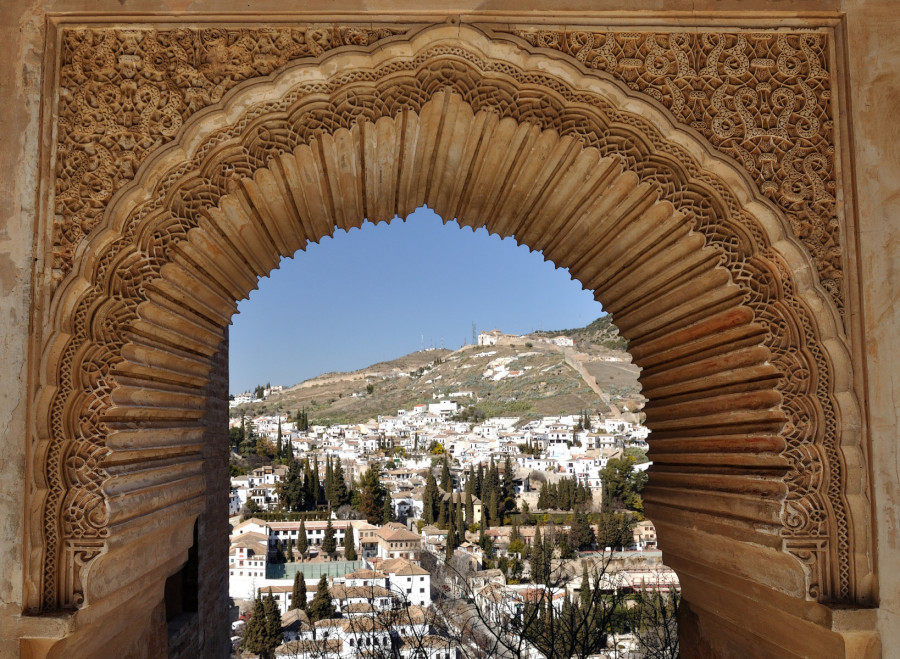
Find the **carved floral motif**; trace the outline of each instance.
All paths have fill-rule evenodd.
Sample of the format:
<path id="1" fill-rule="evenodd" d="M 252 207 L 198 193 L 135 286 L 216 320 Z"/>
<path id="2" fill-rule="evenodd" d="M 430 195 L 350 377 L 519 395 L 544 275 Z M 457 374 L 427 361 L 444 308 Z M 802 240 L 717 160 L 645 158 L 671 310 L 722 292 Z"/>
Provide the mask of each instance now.
<path id="1" fill-rule="evenodd" d="M 342 46 L 365 46 L 406 31 L 391 27 L 312 25 L 301 27 L 234 29 L 66 29 L 63 33 L 57 149 L 56 206 L 53 266 L 58 280 L 71 270 L 75 247 L 97 224 L 112 195 L 133 178 L 138 167 L 153 150 L 172 140 L 187 118 L 198 111 L 221 100 L 225 93 L 243 80 L 269 74 L 296 58 L 315 57 Z"/>
<path id="2" fill-rule="evenodd" d="M 106 428 L 104 417 L 115 384 L 113 374 L 125 338 L 116 329 L 133 321 L 143 285 L 158 275 L 170 247 L 200 223 L 204 209 L 216 204 L 237 177 L 251 175 L 273 157 L 339 128 L 419 109 L 439 90 L 455 92 L 474 108 L 571 135 L 605 155 L 615 155 L 691 218 L 694 226 L 717 249 L 760 323 L 768 328 L 766 344 L 782 377 L 778 385 L 787 418 L 788 498 L 783 519 L 786 548 L 809 567 L 811 597 L 827 596 L 846 600 L 850 595 L 849 546 L 830 372 L 807 309 L 794 298 L 788 270 L 781 265 L 752 218 L 745 217 L 721 180 L 703 170 L 640 117 L 616 111 L 601 97 L 569 88 L 554 77 L 479 59 L 466 49 L 440 46 L 411 61 L 393 61 L 337 80 L 304 84 L 276 103 L 251 109 L 243 120 L 210 137 L 189 163 L 160 177 L 153 203 L 134 209 L 122 237 L 98 255 L 93 289 L 83 294 L 74 313 L 72 336 L 60 354 L 46 467 L 48 487 L 44 521 L 44 607 L 59 606 L 58 584 L 63 581 L 63 606 L 80 602 L 78 577 L 85 563 L 96 556 L 108 531 L 102 490 Z M 832 296 L 840 293 L 840 250 L 833 205 L 834 184 L 829 115 L 822 35 L 604 35 L 520 31 L 534 45 L 561 49 L 587 66 L 608 71 L 664 103 L 680 121 L 691 124 L 719 148 L 741 160 L 767 193 L 779 202 L 816 258 Z M 128 182 L 149 153 L 172 139 L 189 115 L 214 102 L 241 80 L 272 72 L 293 58 L 308 57 L 342 45 L 374 42 L 399 31 L 336 27 L 271 30 L 73 30 L 64 32 L 59 131 L 55 267 L 61 275 L 72 269 L 73 250 L 99 222 L 112 194 Z M 132 246 L 134 227 L 165 202 L 169 213 L 128 268 L 116 260 Z M 610 125 L 626 126 L 672 160 L 647 159 L 641 146 Z M 700 181 L 726 201 L 729 220 L 711 205 L 693 181 Z M 206 169 L 199 165 L 225 141 L 234 146 Z M 409 74 L 383 88 L 374 83 L 400 70 Z M 55 561 L 61 551 L 70 554 L 60 576 Z M 315 93 L 325 98 L 307 108 L 302 101 Z M 779 91 L 786 80 L 797 87 L 793 96 Z"/>
<path id="3" fill-rule="evenodd" d="M 813 256 L 822 283 L 840 310 L 843 306 L 841 237 L 837 218 L 832 84 L 828 68 L 828 38 L 821 32 L 725 32 L 675 33 L 560 31 L 529 28 L 511 31 L 535 47 L 553 49 L 571 56 L 589 70 L 603 71 L 664 105 L 678 121 L 702 133 L 717 149 L 739 161 L 764 193 L 784 210 L 794 232 Z"/>

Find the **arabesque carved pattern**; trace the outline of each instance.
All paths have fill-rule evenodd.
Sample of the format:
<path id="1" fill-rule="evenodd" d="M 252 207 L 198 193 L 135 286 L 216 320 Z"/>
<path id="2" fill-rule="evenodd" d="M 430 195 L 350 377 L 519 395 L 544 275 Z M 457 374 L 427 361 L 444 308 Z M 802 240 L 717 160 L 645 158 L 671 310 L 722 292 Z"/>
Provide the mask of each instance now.
<path id="1" fill-rule="evenodd" d="M 156 148 L 172 140 L 188 117 L 221 99 L 226 92 L 245 79 L 269 74 L 297 58 L 314 57 L 343 46 L 365 46 L 406 31 L 391 27 L 310 25 L 301 27 L 258 28 L 237 30 L 216 28 L 164 30 L 128 29 L 66 29 L 63 34 L 57 147 L 56 206 L 53 265 L 58 280 L 71 270 L 76 245 L 95 227 L 112 195 L 132 179 L 138 167 Z"/>
<path id="2" fill-rule="evenodd" d="M 843 311 L 843 266 L 835 197 L 835 158 L 827 36 L 818 32 L 692 33 L 556 31 L 520 28 L 511 32 L 538 47 L 559 50 L 592 70 L 604 71 L 663 104 L 679 121 L 701 132 L 716 148 L 740 161 L 762 191 L 785 211 L 794 232 L 814 257 L 821 283 Z M 217 101 L 240 80 L 271 73 L 288 62 L 347 45 L 363 46 L 404 32 L 403 28 L 317 25 L 308 27 L 231 30 L 68 30 L 64 32 L 57 154 L 57 224 L 54 237 L 54 267 L 59 278 L 70 270 L 73 248 L 95 226 L 112 194 L 130 180 L 147 154 L 173 138 L 187 116 Z"/>
<path id="3" fill-rule="evenodd" d="M 827 34 L 815 32 L 707 32 L 673 33 L 566 31 L 528 28 L 510 32 L 534 46 L 564 52 L 590 70 L 603 71 L 664 105 L 678 121 L 702 133 L 717 149 L 739 161 L 764 193 L 784 210 L 794 232 L 814 258 L 821 282 L 839 308 L 843 310 L 843 271 L 840 230 L 837 216 L 834 131 Z"/>
<path id="4" fill-rule="evenodd" d="M 475 111 L 484 110 L 570 136 L 608 156 L 615 156 L 686 215 L 722 259 L 759 322 L 768 329 L 765 340 L 781 377 L 777 386 L 787 418 L 788 499 L 783 518 L 785 546 L 809 568 L 809 596 L 847 600 L 851 596 L 850 551 L 830 372 L 808 309 L 794 297 L 788 270 L 767 244 L 763 230 L 743 212 L 725 184 L 639 116 L 618 111 L 597 94 L 577 90 L 548 74 L 520 70 L 509 63 L 483 60 L 463 47 L 436 46 L 410 60 L 395 60 L 329 81 L 303 84 L 275 103 L 253 107 L 236 123 L 209 137 L 191 160 L 160 176 L 152 201 L 133 210 L 120 237 L 98 254 L 92 287 L 78 300 L 70 336 L 58 362 L 46 471 L 49 488 L 45 505 L 43 599 L 46 609 L 80 602 L 78 578 L 83 564 L 55 565 L 62 548 L 88 546 L 77 555 L 85 562 L 97 555 L 94 544 L 108 533 L 101 485 L 107 477 L 101 466 L 109 429 L 104 422 L 125 337 L 116 329 L 134 322 L 145 285 L 158 276 L 174 245 L 183 240 L 239 179 L 267 166 L 271 159 L 338 129 L 408 111 L 417 112 L 440 90 L 458 94 Z M 65 32 L 60 128 L 56 268 L 65 273 L 72 268 L 73 249 L 97 225 L 111 195 L 129 180 L 148 153 L 171 139 L 188 115 L 220 98 L 228 86 L 272 70 L 288 58 L 270 54 L 259 44 L 287 40 L 293 58 L 319 54 L 307 44 L 310 28 L 281 31 L 157 31 L 77 30 Z M 323 28 L 331 47 L 359 39 L 377 40 L 394 32 Z M 120 259 L 135 248 L 136 227 L 156 213 L 164 218 L 125 266 Z M 778 141 L 771 136 L 755 140 L 757 156 Z M 779 127 L 758 116 L 757 124 L 766 133 Z M 638 43 L 661 43 L 650 35 L 628 37 Z M 789 176 L 775 173 L 770 180 L 779 189 Z M 725 133 L 724 113 L 709 112 Z M 769 96 L 766 103 L 787 104 L 787 96 Z M 674 56 L 677 66 L 698 67 L 695 63 Z M 664 158 L 646 158 L 645 143 Z M 693 36 L 714 50 L 716 39 Z M 837 248 L 836 233 L 827 233 L 829 248 Z M 804 159 L 823 145 L 816 144 L 796 158 Z M 381 86 L 380 81 L 399 72 L 406 74 Z M 747 140 L 730 146 L 749 149 Z M 738 67 L 726 57 L 721 66 Z M 60 579 L 66 592 L 59 597 Z"/>

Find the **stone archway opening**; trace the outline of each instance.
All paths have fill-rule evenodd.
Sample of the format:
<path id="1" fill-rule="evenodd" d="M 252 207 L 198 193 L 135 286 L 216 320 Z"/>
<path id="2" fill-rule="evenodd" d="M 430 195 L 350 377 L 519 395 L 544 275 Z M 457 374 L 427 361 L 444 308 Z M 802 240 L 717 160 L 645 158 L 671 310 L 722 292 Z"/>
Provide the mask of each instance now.
<path id="1" fill-rule="evenodd" d="M 32 610 L 77 609 L 69 633 L 52 651 L 87 652 L 109 638 L 89 632 L 120 605 L 152 609 L 167 577 L 185 562 L 195 518 L 203 512 L 205 415 L 224 332 L 237 302 L 282 258 L 327 234 L 408 213 L 424 204 L 462 223 L 516 239 L 569 271 L 613 313 L 641 373 L 656 470 L 646 498 L 667 563 L 680 572 L 694 625 L 712 650 L 743 645 L 767 654 L 842 653 L 850 643 L 833 625 L 826 603 L 866 601 L 867 568 L 857 492 L 848 489 L 846 469 L 860 464 L 839 419 L 852 424 L 853 403 L 832 371 L 847 353 L 832 337 L 838 322 L 778 212 L 762 198 L 735 164 L 715 154 L 699 135 L 675 125 L 658 106 L 629 92 L 628 88 L 510 40 L 493 40 L 475 27 L 450 25 L 425 29 L 409 39 L 362 52 L 352 49 L 246 83 L 181 129 L 177 140 L 148 159 L 135 182 L 117 195 L 52 300 L 53 332 L 43 349 L 34 492 L 28 500 L 35 520 L 28 554 L 28 589 Z"/>

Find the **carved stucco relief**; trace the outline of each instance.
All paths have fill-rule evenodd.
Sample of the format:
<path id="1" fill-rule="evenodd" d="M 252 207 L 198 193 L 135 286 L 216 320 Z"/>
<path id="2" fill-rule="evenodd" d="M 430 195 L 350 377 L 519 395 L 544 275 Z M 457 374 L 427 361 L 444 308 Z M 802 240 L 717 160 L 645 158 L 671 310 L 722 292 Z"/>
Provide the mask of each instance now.
<path id="1" fill-rule="evenodd" d="M 242 80 L 270 74 L 291 61 L 315 57 L 342 46 L 365 46 L 404 32 L 408 28 L 357 26 L 310 25 L 298 27 L 235 29 L 64 29 L 62 37 L 58 130 L 53 265 L 57 281 L 71 270 L 75 247 L 97 225 L 112 195 L 133 179 L 137 169 L 150 153 L 173 139 L 189 116 L 218 101 Z"/>
<path id="2" fill-rule="evenodd" d="M 836 204 L 834 129 L 827 34 L 816 32 L 698 32 L 685 33 L 558 31 L 529 28 L 509 32 L 536 47 L 556 50 L 596 71 L 606 73 L 662 103 L 678 121 L 698 130 L 719 150 L 741 163 L 767 197 L 778 203 L 790 220 L 793 231 L 814 258 L 821 283 L 843 311 L 842 247 Z M 60 91 L 54 265 L 59 277 L 70 271 L 73 247 L 95 226 L 112 194 L 128 182 L 149 153 L 174 138 L 186 117 L 215 102 L 241 80 L 271 73 L 289 62 L 344 46 L 363 46 L 406 32 L 411 28 L 320 25 L 294 28 L 142 30 L 64 30 Z"/>
<path id="3" fill-rule="evenodd" d="M 836 205 L 834 129 L 828 35 L 820 32 L 694 32 L 674 33 L 567 31 L 527 28 L 510 31 L 535 47 L 552 49 L 567 54 L 591 70 L 602 71 L 662 103 L 678 121 L 702 133 L 718 150 L 738 160 L 759 186 L 760 191 L 783 209 L 794 233 L 814 258 L 821 282 L 840 310 L 843 306 L 843 271 L 840 230 Z"/>
<path id="4" fill-rule="evenodd" d="M 769 249 L 762 230 L 731 200 L 726 203 L 742 229 L 733 231 L 678 172 L 645 160 L 639 146 L 611 133 L 588 116 L 567 110 L 559 101 L 590 105 L 613 122 L 629 125 L 728 201 L 728 189 L 715 176 L 703 171 L 638 116 L 620 113 L 594 94 L 581 93 L 550 77 L 483 60 L 462 49 L 448 49 L 337 80 L 294 91 L 277 106 L 256 108 L 250 116 L 284 111 L 313 93 L 329 96 L 327 104 L 302 114 L 301 124 L 277 117 L 244 133 L 248 119 L 213 137 L 198 153 L 198 159 L 224 140 L 239 140 L 242 150 L 218 163 L 215 170 L 172 195 L 172 187 L 193 167 L 168 174 L 160 183 L 158 200 L 169 198 L 178 220 L 159 235 L 183 235 L 199 218 L 198 209 L 221 198 L 234 175 L 249 175 L 273 155 L 360 120 L 373 120 L 406 109 L 416 111 L 438 89 L 451 88 L 475 108 L 550 128 L 623 159 L 627 167 L 660 188 L 720 250 L 736 281 L 747 290 L 747 303 L 769 331 L 768 346 L 783 377 L 778 385 L 787 419 L 788 498 L 783 517 L 785 547 L 810 567 L 809 597 L 847 600 L 851 597 L 850 544 L 829 365 L 820 347 L 809 311 L 793 295 L 789 271 Z M 400 28 L 376 30 L 348 27 L 323 26 L 274 30 L 64 30 L 61 79 L 54 265 L 60 278 L 72 269 L 74 248 L 97 226 L 112 195 L 129 182 L 148 154 L 173 139 L 190 115 L 216 102 L 239 81 L 270 73 L 293 59 L 316 56 L 329 48 L 368 43 L 403 32 Z M 686 41 L 667 35 L 622 33 L 619 51 L 605 54 L 599 38 L 596 51 L 576 49 L 570 53 L 585 64 L 601 57 L 628 83 L 649 79 L 666 86 L 666 95 L 648 83 L 642 90 L 671 108 L 677 85 L 667 83 L 667 56 L 685 80 L 706 81 L 675 113 L 679 122 L 688 117 L 719 149 L 736 156 L 757 177 L 762 191 L 783 205 L 793 190 L 795 204 L 786 210 L 799 236 L 811 250 L 832 296 L 839 295 L 840 256 L 837 229 L 811 225 L 826 216 L 817 179 L 833 198 L 833 175 L 814 177 L 799 162 L 833 165 L 826 157 L 831 129 L 827 106 L 806 107 L 813 97 L 773 93 L 771 80 L 752 97 L 747 90 L 760 81 L 755 73 L 738 87 L 732 82 L 752 69 L 811 68 L 810 63 L 776 64 L 743 64 L 737 53 L 749 43 L 741 34 L 694 35 Z M 107 532 L 103 498 L 104 411 L 109 409 L 117 347 L 115 327 L 134 319 L 136 303 L 121 293 L 107 321 L 103 348 L 83 353 L 92 333 L 89 298 L 75 311 L 74 336 L 59 358 L 59 387 L 54 397 L 46 473 L 50 484 L 44 515 L 44 606 L 50 610 L 59 604 L 56 557 L 62 545 L 78 567 L 93 557 Z M 789 57 L 789 51 L 817 59 L 816 89 L 828 89 L 823 43 L 801 35 L 772 35 L 752 41 Z M 342 87 L 368 83 L 403 69 L 416 81 L 341 95 Z M 79 605 L 77 569 L 66 569 L 70 581 L 62 605 Z M 121 286 L 135 292 L 159 267 L 152 265 Z M 553 35 L 525 30 L 520 34 L 535 45 L 553 47 Z M 96 271 L 98 280 L 106 279 L 118 245 L 105 252 Z M 524 87 L 552 92 L 523 103 L 516 90 Z M 775 273 L 758 266 L 759 255 L 777 265 Z M 140 207 L 132 217 L 133 224 L 153 209 Z M 701 51 L 694 56 L 680 50 L 691 42 Z M 575 44 L 572 35 L 556 35 L 557 43 Z M 783 345 L 779 337 L 797 334 L 796 344 Z M 630 47 L 644 48 L 644 65 Z M 802 139 L 789 133 L 799 129 L 811 135 Z M 497 82 L 500 76 L 516 81 L 511 86 Z"/>

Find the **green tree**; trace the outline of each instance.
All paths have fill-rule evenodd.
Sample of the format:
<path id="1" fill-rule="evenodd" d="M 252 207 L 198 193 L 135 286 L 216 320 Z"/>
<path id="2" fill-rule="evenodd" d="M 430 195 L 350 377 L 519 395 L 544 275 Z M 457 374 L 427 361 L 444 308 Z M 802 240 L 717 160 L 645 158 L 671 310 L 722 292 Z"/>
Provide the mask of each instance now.
<path id="1" fill-rule="evenodd" d="M 258 592 L 254 607 L 253 613 L 247 624 L 242 644 L 242 649 L 258 654 L 261 659 L 272 659 L 274 655 L 274 650 L 281 642 L 281 622 L 277 604 L 270 591 L 264 601 Z"/>
<path id="2" fill-rule="evenodd" d="M 384 502 L 382 514 L 382 523 L 385 524 L 394 521 L 394 510 L 392 505 L 392 501 L 391 497 L 389 493 L 387 493 L 384 498 Z"/>
<path id="3" fill-rule="evenodd" d="M 277 438 L 276 453 L 276 458 L 281 460 L 284 456 L 284 451 L 281 420 L 281 416 L 279 413 L 278 418 Z"/>
<path id="4" fill-rule="evenodd" d="M 592 597 L 587 561 L 582 561 L 582 572 L 580 594 L 580 605 L 583 610 L 587 611 L 591 603 Z"/>
<path id="5" fill-rule="evenodd" d="M 646 471 L 634 472 L 634 459 L 626 457 L 610 459 L 600 473 L 602 485 L 603 507 L 606 511 L 625 510 L 631 510 L 639 513 L 643 513 L 643 504 L 641 494 L 647 479 Z"/>
<path id="6" fill-rule="evenodd" d="M 490 538 L 486 535 L 486 531 L 489 529 L 489 525 L 486 510 L 484 506 L 482 506 L 482 513 L 479 534 L 479 545 L 486 553 L 491 545 Z"/>
<path id="7" fill-rule="evenodd" d="M 465 517 L 466 525 L 471 525 L 476 523 L 474 516 L 474 504 L 471 492 L 467 491 L 465 501 Z M 467 488 L 468 491 L 468 485 Z"/>
<path id="8" fill-rule="evenodd" d="M 518 524 L 513 524 L 510 535 L 510 539 L 507 551 L 510 554 L 517 554 L 524 555 L 526 548 L 520 532 Z"/>
<path id="9" fill-rule="evenodd" d="M 327 504 L 333 509 L 337 508 L 348 503 L 350 499 L 341 462 L 339 460 L 334 462 L 329 458 L 326 465 L 326 476 L 324 493 Z"/>
<path id="10" fill-rule="evenodd" d="M 264 607 L 261 596 L 258 592 L 251 615 L 244 628 L 244 634 L 241 643 L 241 648 L 247 651 L 259 653 L 261 651 L 265 629 L 265 618 Z"/>
<path id="11" fill-rule="evenodd" d="M 309 429 L 309 418 L 304 406 L 304 408 L 296 414 L 295 422 L 296 426 L 299 431 L 304 432 Z"/>
<path id="12" fill-rule="evenodd" d="M 447 540 L 446 541 L 447 558 L 451 557 L 456 548 L 459 544 L 455 520 L 455 515 L 451 513 L 449 516 Z"/>
<path id="13" fill-rule="evenodd" d="M 446 528 L 448 519 L 448 505 L 446 501 L 443 496 L 440 499 L 438 506 L 438 515 L 437 519 L 435 523 L 438 528 L 442 529 L 442 530 Z"/>
<path id="14" fill-rule="evenodd" d="M 239 452 L 243 457 L 247 457 L 256 451 L 257 447 L 257 435 L 255 425 L 249 418 L 242 414 L 241 419 L 241 439 L 239 447 Z"/>
<path id="15" fill-rule="evenodd" d="M 332 618 L 335 613 L 335 609 L 329 589 L 326 576 L 323 574 L 320 579 L 313 599 L 309 604 L 307 608 L 307 613 L 314 630 L 315 628 L 315 623 L 321 620 Z"/>
<path id="16" fill-rule="evenodd" d="M 539 492 L 537 504 L 537 508 L 540 510 L 546 510 L 550 508 L 549 487 L 548 483 L 544 481 L 541 485 Z"/>
<path id="17" fill-rule="evenodd" d="M 378 524 L 382 522 L 384 515 L 384 502 L 388 492 L 380 482 L 381 470 L 377 464 L 372 464 L 363 475 L 360 484 L 360 499 L 359 510 L 370 524 Z"/>
<path id="18" fill-rule="evenodd" d="M 298 571 L 295 575 L 292 591 L 292 600 L 290 609 L 298 609 L 305 610 L 307 603 L 305 578 L 302 571 Z"/>
<path id="19" fill-rule="evenodd" d="M 301 518 L 296 546 L 302 561 L 305 556 L 309 548 L 305 525 L 305 520 Z"/>
<path id="20" fill-rule="evenodd" d="M 331 518 L 329 517 L 326 527 L 324 536 L 321 545 L 322 552 L 330 557 L 335 553 L 337 548 L 334 530 Z"/>
<path id="21" fill-rule="evenodd" d="M 434 524 L 436 520 L 436 510 L 439 500 L 439 494 L 437 484 L 432 470 L 428 469 L 425 488 L 423 494 L 423 518 L 426 524 Z"/>
<path id="22" fill-rule="evenodd" d="M 499 505 L 497 497 L 497 493 L 494 489 L 487 492 L 487 501 L 483 501 L 483 510 L 487 511 L 487 518 L 492 525 L 502 525 L 502 520 L 499 519 Z"/>
<path id="23" fill-rule="evenodd" d="M 594 530 L 589 523 L 586 513 L 579 511 L 574 514 L 567 539 L 569 547 L 574 550 L 585 549 L 590 549 L 593 545 L 595 538 Z"/>
<path id="24" fill-rule="evenodd" d="M 445 454 L 442 466 L 441 475 L 441 480 L 440 484 L 442 489 L 446 492 L 452 492 L 452 481 L 450 469 L 449 459 L 448 455 Z"/>
<path id="25" fill-rule="evenodd" d="M 630 545 L 633 540 L 633 528 L 636 521 L 632 515 L 625 513 L 602 512 L 597 518 L 597 543 L 599 547 L 606 547 L 615 548 Z"/>
<path id="26" fill-rule="evenodd" d="M 303 488 L 302 473 L 300 467 L 300 463 L 292 458 L 288 460 L 288 470 L 284 477 L 276 484 L 275 491 L 278 497 L 280 506 L 283 510 L 290 511 L 299 511 L 303 509 Z"/>
<path id="27" fill-rule="evenodd" d="M 546 583 L 546 579 L 547 567 L 544 561 L 544 544 L 541 538 L 541 526 L 539 523 L 534 529 L 534 537 L 531 541 L 531 549 L 528 553 L 528 562 L 531 569 L 531 580 L 535 583 Z"/>
<path id="28" fill-rule="evenodd" d="M 231 450 L 235 452 L 239 452 L 240 447 L 243 437 L 242 428 L 237 426 L 229 428 L 229 443 Z"/>
<path id="29" fill-rule="evenodd" d="M 308 458 L 304 458 L 303 465 L 303 510 L 308 511 L 315 510 L 318 496 L 316 479 L 314 478 L 312 469 Z"/>
<path id="30" fill-rule="evenodd" d="M 314 463 L 312 469 L 312 476 L 313 482 L 311 488 L 313 495 L 313 510 L 317 507 L 318 503 L 322 500 L 322 488 L 320 483 L 319 472 L 318 456 L 314 456 Z"/>
<path id="31" fill-rule="evenodd" d="M 504 471 L 502 485 L 502 494 L 500 498 L 503 500 L 513 497 L 515 492 L 514 479 L 515 474 L 510 455 L 507 453 L 504 464 Z"/>
<path id="32" fill-rule="evenodd" d="M 353 526 L 348 526 L 344 538 L 343 542 L 345 550 L 344 555 L 345 560 L 350 561 L 356 561 L 358 557 L 355 544 L 355 538 Z"/>
<path id="33" fill-rule="evenodd" d="M 283 640 L 280 610 L 273 596 L 270 588 L 268 594 L 264 600 L 265 626 L 265 654 L 260 653 L 260 659 L 267 658 L 275 658 L 275 649 L 282 644 Z"/>
<path id="34" fill-rule="evenodd" d="M 324 496 L 327 503 L 332 507 L 332 501 L 334 497 L 334 475 L 331 457 L 327 455 L 326 460 L 325 476 L 324 491 Z"/>

